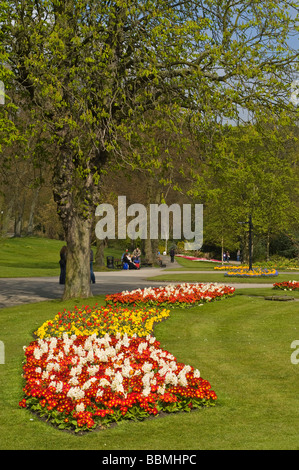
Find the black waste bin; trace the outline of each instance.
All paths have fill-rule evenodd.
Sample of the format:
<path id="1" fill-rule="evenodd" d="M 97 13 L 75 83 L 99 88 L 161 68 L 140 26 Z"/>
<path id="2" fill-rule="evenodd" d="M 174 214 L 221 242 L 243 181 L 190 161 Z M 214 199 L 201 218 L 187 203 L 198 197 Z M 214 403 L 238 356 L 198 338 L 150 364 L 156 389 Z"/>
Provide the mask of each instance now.
<path id="1" fill-rule="evenodd" d="M 114 257 L 112 256 L 107 256 L 107 268 L 112 268 L 113 270 L 114 266 Z"/>

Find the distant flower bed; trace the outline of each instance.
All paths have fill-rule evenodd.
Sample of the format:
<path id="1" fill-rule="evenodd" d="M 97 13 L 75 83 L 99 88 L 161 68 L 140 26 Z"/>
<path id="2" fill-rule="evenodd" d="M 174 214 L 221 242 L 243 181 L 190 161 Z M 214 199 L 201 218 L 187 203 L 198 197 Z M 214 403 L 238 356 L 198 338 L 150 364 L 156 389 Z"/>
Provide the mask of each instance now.
<path id="1" fill-rule="evenodd" d="M 249 266 L 245 265 L 238 266 L 236 265 L 226 265 L 214 267 L 215 270 L 228 271 L 224 275 L 228 277 L 269 277 L 276 276 L 279 274 L 275 268 L 268 268 L 256 267 L 251 270 L 250 271 Z"/>
<path id="2" fill-rule="evenodd" d="M 189 256 L 189 255 L 178 254 L 175 256 L 179 257 L 193 261 L 202 261 L 215 263 L 219 263 L 220 261 L 216 259 L 209 259 L 202 257 Z"/>
<path id="3" fill-rule="evenodd" d="M 220 266 L 216 266 L 215 265 L 214 270 L 226 271 L 228 270 L 232 271 L 236 271 L 241 269 L 244 270 L 248 270 L 249 268 L 249 266 L 245 265 L 235 265 L 225 264 Z"/>
<path id="4" fill-rule="evenodd" d="M 132 309 L 121 307 L 117 308 L 109 306 L 103 307 L 98 307 L 97 305 L 93 307 L 85 306 L 81 308 L 76 307 L 71 311 L 65 310 L 57 314 L 54 318 L 47 321 L 39 328 L 35 331 L 35 335 L 40 338 L 60 336 L 64 333 L 80 336 L 96 334 L 98 336 L 103 336 L 106 334 L 112 335 L 118 333 L 131 335 L 136 334 L 139 336 L 145 336 L 152 333 L 154 324 L 163 320 L 169 316 L 169 309 L 143 308 L 138 308 Z"/>
<path id="5" fill-rule="evenodd" d="M 290 291 L 299 290 L 299 282 L 297 281 L 285 281 L 287 282 L 274 283 L 273 286 L 275 289 L 290 290 Z"/>
<path id="6" fill-rule="evenodd" d="M 184 283 L 177 285 L 170 285 L 152 288 L 138 289 L 131 291 L 126 291 L 106 296 L 105 299 L 107 304 L 117 306 L 126 304 L 129 305 L 150 305 L 170 307 L 175 306 L 184 307 L 210 301 L 234 294 L 235 288 L 215 283 L 196 283 L 194 284 Z"/>
<path id="7" fill-rule="evenodd" d="M 149 416 L 164 412 L 186 411 L 195 408 L 212 405 L 217 398 L 208 381 L 202 379 L 198 370 L 190 366 L 177 362 L 175 356 L 160 348 L 160 343 L 153 337 L 149 335 L 145 338 L 138 338 L 135 334 L 131 337 L 118 335 L 99 338 L 95 335 L 87 336 L 70 336 L 64 333 L 62 338 L 52 337 L 31 342 L 25 350 L 26 361 L 23 367 L 25 380 L 24 397 L 18 405 L 30 409 L 59 428 L 77 431 L 94 429 L 122 419 L 133 419 L 141 420 Z"/>
<path id="8" fill-rule="evenodd" d="M 251 278 L 256 277 L 271 277 L 279 275 L 276 269 L 260 268 L 255 268 L 251 270 L 243 267 L 240 268 L 235 268 L 231 270 L 228 270 L 224 275 L 224 276 L 231 277 L 247 277 Z"/>

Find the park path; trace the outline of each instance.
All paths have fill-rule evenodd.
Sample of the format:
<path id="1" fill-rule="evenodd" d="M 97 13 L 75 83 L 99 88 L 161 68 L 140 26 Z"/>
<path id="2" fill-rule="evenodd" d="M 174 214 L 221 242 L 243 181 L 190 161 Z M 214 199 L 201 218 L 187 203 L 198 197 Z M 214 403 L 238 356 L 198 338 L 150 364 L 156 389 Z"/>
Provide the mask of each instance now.
<path id="1" fill-rule="evenodd" d="M 93 295 L 108 294 L 116 293 L 125 290 L 131 290 L 139 288 L 152 287 L 161 285 L 161 281 L 153 281 L 148 279 L 160 275 L 180 273 L 207 273 L 207 271 L 192 271 L 188 270 L 174 271 L 169 270 L 169 268 L 182 268 L 177 262 L 171 263 L 168 257 L 163 259 L 166 264 L 166 268 L 142 268 L 138 270 L 102 272 L 95 272 L 96 279 L 96 283 L 92 285 L 92 291 Z M 58 277 L 40 277 L 36 278 L 0 278 L 0 308 L 2 308 L 47 300 L 58 299 L 62 298 L 64 287 L 58 283 Z M 229 279 L 226 284 L 237 288 L 252 288 L 256 287 L 260 288 L 272 286 L 273 280 L 263 284 L 230 282 Z M 218 271 L 209 271 L 209 274 L 213 273 Z"/>

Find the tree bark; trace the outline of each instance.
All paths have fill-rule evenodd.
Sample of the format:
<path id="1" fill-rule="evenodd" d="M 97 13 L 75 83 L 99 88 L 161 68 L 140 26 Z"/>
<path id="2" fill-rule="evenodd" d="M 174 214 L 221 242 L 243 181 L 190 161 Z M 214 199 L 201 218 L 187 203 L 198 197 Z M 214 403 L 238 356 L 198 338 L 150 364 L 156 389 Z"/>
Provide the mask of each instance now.
<path id="1" fill-rule="evenodd" d="M 63 297 L 64 300 L 74 298 L 84 298 L 91 297 L 92 295 L 90 280 L 90 253 L 91 247 L 90 240 L 91 226 L 92 224 L 90 219 L 83 219 L 76 215 L 70 220 L 66 238 L 67 248 L 66 279 L 65 287 Z"/>
<path id="2" fill-rule="evenodd" d="M 97 239 L 96 246 L 95 264 L 99 267 L 104 267 L 105 265 L 105 260 L 104 251 L 105 247 L 107 244 L 106 240 L 101 240 Z"/>
<path id="3" fill-rule="evenodd" d="M 39 193 L 41 188 L 39 185 L 37 188 L 36 186 L 34 193 L 30 209 L 29 220 L 28 219 L 27 235 L 29 236 L 33 234 L 33 227 L 35 211 L 38 200 Z"/>
<path id="4" fill-rule="evenodd" d="M 85 160 L 85 164 L 84 171 L 78 171 L 78 162 L 75 156 L 66 144 L 60 147 L 59 158 L 55 166 L 53 179 L 54 189 L 54 199 L 57 203 L 58 213 L 62 222 L 64 229 L 67 248 L 66 279 L 63 300 L 74 298 L 86 298 L 92 296 L 91 286 L 90 269 L 91 233 L 96 205 L 98 204 L 100 195 L 99 186 L 95 181 L 93 177 L 93 172 L 99 168 L 104 160 L 104 154 L 98 154 Z"/>

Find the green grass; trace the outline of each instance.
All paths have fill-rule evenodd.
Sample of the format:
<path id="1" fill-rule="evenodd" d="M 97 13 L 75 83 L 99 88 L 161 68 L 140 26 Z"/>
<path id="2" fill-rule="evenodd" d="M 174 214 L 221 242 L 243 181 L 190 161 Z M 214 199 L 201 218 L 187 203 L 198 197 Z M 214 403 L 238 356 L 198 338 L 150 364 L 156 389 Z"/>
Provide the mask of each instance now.
<path id="1" fill-rule="evenodd" d="M 193 261 L 185 258 L 179 257 L 175 257 L 175 259 L 179 264 L 182 267 L 176 268 L 169 268 L 170 271 L 177 271 L 184 270 L 188 269 L 196 271 L 197 270 L 214 270 L 215 265 L 216 266 L 221 266 L 221 263 L 218 263 L 206 261 Z"/>
<path id="2" fill-rule="evenodd" d="M 205 273 L 198 273 L 194 272 L 192 273 L 172 274 L 168 274 L 155 276 L 148 279 L 153 281 L 174 282 L 213 282 L 229 284 L 239 283 L 243 283 L 272 284 L 278 282 L 293 280 L 299 280 L 299 274 L 292 273 L 290 274 L 279 274 L 274 277 L 251 277 L 253 278 L 245 277 L 229 277 L 225 276 L 223 272 L 207 272 Z"/>
<path id="3" fill-rule="evenodd" d="M 60 271 L 59 264 L 59 255 L 61 247 L 66 243 L 58 240 L 34 237 L 25 237 L 19 238 L 0 239 L 0 278 L 32 277 L 51 276 L 58 276 Z M 105 252 L 105 256 L 113 256 L 117 258 L 121 256 L 122 250 L 108 249 Z"/>
<path id="4" fill-rule="evenodd" d="M 175 258 L 181 267 L 177 268 L 171 268 L 170 271 L 180 271 L 184 270 L 189 269 L 193 271 L 200 270 L 208 270 L 213 271 L 215 266 L 219 267 L 222 266 L 221 263 L 204 261 L 194 261 L 178 256 Z M 283 259 L 279 266 L 273 262 L 266 263 L 257 263 L 256 266 L 275 267 L 279 271 L 284 272 L 288 271 L 295 272 L 299 270 L 299 265 L 298 260 L 291 260 Z M 233 266 L 234 262 L 228 263 Z M 291 266 L 288 269 L 288 263 Z M 229 264 L 224 265 L 229 267 Z"/>
<path id="5" fill-rule="evenodd" d="M 233 297 L 186 310 L 175 309 L 168 320 L 156 326 L 155 335 L 163 347 L 176 356 L 177 360 L 198 367 L 203 378 L 208 379 L 219 397 L 215 407 L 194 412 L 157 417 L 140 423 L 126 422 L 103 431 L 93 432 L 80 436 L 60 431 L 35 417 L 29 411 L 18 407 L 18 402 L 22 397 L 22 384 L 21 371 L 23 356 L 23 346 L 32 341 L 32 332 L 46 320 L 52 317 L 63 307 L 70 308 L 76 304 L 80 305 L 80 300 L 64 303 L 58 300 L 2 309 L 0 317 L 0 340 L 5 344 L 5 364 L 0 364 L 0 415 L 1 449 L 51 449 L 141 450 L 250 449 L 298 449 L 299 408 L 298 379 L 299 366 L 291 363 L 291 342 L 299 339 L 298 322 L 298 302 L 271 302 L 258 295 L 272 293 L 273 289 L 243 289 Z M 92 305 L 97 301 L 103 302 L 103 296 L 83 301 Z"/>
<path id="6" fill-rule="evenodd" d="M 0 277 L 23 277 L 46 276 L 55 276 L 59 275 L 59 253 L 61 248 L 65 243 L 57 240 L 51 240 L 44 238 L 27 237 L 25 238 L 20 238 L 0 239 Z"/>

